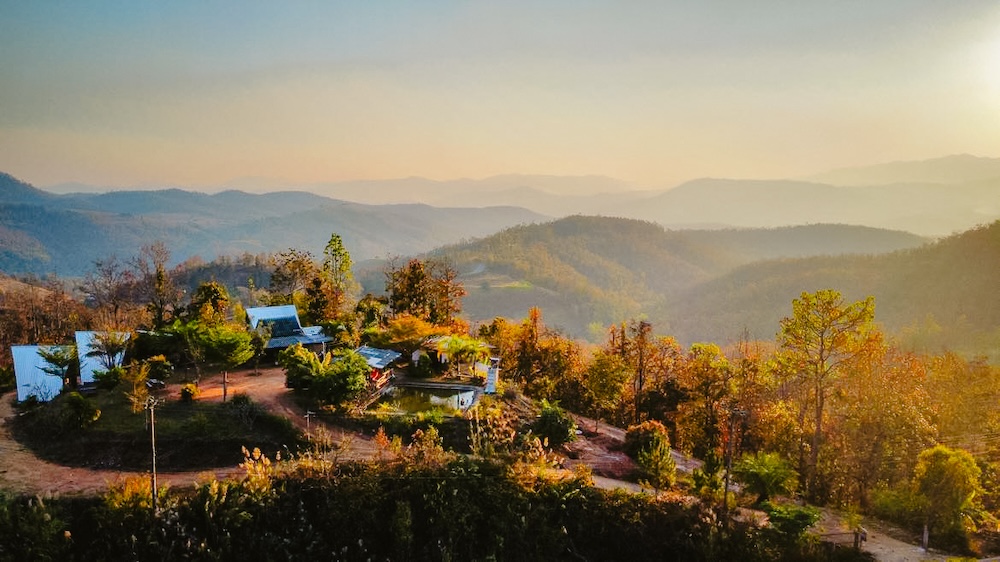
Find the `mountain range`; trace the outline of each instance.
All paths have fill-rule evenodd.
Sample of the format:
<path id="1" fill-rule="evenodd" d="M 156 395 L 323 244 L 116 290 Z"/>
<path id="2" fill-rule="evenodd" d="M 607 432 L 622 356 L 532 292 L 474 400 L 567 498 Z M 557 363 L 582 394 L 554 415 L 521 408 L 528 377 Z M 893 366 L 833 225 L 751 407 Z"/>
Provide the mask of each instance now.
<path id="1" fill-rule="evenodd" d="M 772 227 L 821 223 L 839 223 L 902 230 L 926 236 L 945 236 L 1000 218 L 1000 158 L 957 155 L 927 160 L 891 163 L 835 170 L 800 179 L 748 180 L 717 178 L 696 179 L 670 188 L 647 189 L 625 181 L 602 176 L 503 175 L 482 179 L 432 180 L 418 177 L 401 179 L 298 184 L 258 178 L 242 178 L 217 187 L 213 190 L 275 191 L 302 190 L 338 200 L 373 205 L 421 203 L 441 207 L 517 206 L 547 217 L 557 218 L 576 214 L 613 216 L 650 220 L 672 228 Z M 107 191 L 103 188 L 76 184 L 53 185 L 52 191 Z"/>
<path id="2" fill-rule="evenodd" d="M 631 318 L 646 318 L 658 333 L 672 335 L 685 344 L 703 341 L 728 343 L 745 336 L 769 341 L 777 331 L 780 319 L 791 314 L 791 302 L 803 292 L 835 288 L 849 300 L 876 297 L 876 319 L 892 337 L 900 338 L 909 347 L 933 351 L 945 348 L 1000 358 L 1000 301 L 996 297 L 996 274 L 1000 269 L 1000 221 L 935 241 L 896 231 L 839 225 L 816 225 L 785 228 L 669 231 L 650 222 L 597 217 L 572 217 L 548 223 L 515 227 L 484 239 L 439 249 L 434 254 L 455 263 L 468 292 L 464 310 L 471 322 L 487 322 L 497 315 L 522 319 L 531 305 L 541 307 L 548 323 L 573 336 L 602 341 L 607 325 Z"/>

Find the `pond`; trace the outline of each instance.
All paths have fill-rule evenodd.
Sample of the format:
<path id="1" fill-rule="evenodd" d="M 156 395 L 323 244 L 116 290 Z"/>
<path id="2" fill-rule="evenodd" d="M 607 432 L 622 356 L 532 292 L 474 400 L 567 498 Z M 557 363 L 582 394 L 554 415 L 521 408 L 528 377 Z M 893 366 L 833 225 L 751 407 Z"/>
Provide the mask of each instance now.
<path id="1" fill-rule="evenodd" d="M 466 409 L 475 403 L 476 391 L 457 388 L 434 388 L 393 386 L 387 389 L 383 396 L 376 401 L 372 408 L 380 408 L 380 405 L 385 404 L 395 410 L 405 413 L 414 413 L 426 411 L 438 408 L 448 412 L 452 412 Z"/>

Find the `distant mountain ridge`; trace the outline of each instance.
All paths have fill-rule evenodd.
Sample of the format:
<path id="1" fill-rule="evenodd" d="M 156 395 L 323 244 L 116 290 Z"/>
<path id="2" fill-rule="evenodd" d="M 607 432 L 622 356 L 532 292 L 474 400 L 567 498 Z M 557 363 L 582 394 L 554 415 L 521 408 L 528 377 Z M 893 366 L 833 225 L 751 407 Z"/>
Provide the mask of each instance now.
<path id="1" fill-rule="evenodd" d="M 438 208 L 422 205 L 373 206 L 335 200 L 310 193 L 285 192 L 256 195 L 231 190 L 212 195 L 175 189 L 56 195 L 39 190 L 6 174 L 0 177 L 0 271 L 7 273 L 57 274 L 63 276 L 79 276 L 91 269 L 95 260 L 114 255 L 124 259 L 136 254 L 142 245 L 159 240 L 167 244 L 177 262 L 196 255 L 208 260 L 221 255 L 276 252 L 292 247 L 319 254 L 333 231 L 341 235 L 348 250 L 359 260 L 398 254 L 408 255 L 427 251 L 442 245 L 489 234 L 513 225 L 544 220 L 542 215 L 514 207 L 468 208 Z"/>
<path id="2" fill-rule="evenodd" d="M 461 179 L 442 181 L 416 177 L 396 179 L 318 183 L 291 186 L 276 180 L 245 178 L 228 184 L 255 189 L 304 190 L 325 197 L 362 204 L 393 204 L 418 203 L 441 207 L 470 207 L 503 206 L 520 207 L 541 215 L 557 218 L 575 215 L 602 215 L 653 221 L 672 228 L 766 228 L 823 223 L 847 224 L 906 231 L 925 236 L 945 236 L 1000 219 L 1000 159 L 958 155 L 934 159 L 835 170 L 800 180 L 788 179 L 741 180 L 714 178 L 695 179 L 669 189 L 645 190 L 632 183 L 603 176 L 500 175 L 482 179 Z"/>

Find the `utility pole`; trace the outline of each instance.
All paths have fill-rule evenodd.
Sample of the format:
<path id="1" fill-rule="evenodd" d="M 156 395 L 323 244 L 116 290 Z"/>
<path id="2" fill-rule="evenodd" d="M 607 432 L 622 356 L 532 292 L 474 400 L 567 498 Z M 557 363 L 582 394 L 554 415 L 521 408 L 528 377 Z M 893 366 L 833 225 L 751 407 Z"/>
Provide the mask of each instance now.
<path id="1" fill-rule="evenodd" d="M 158 512 L 158 492 L 157 485 L 156 462 L 155 425 L 155 408 L 159 402 L 156 398 L 150 396 L 147 400 L 145 406 L 149 410 L 150 418 L 151 454 L 152 465 L 151 476 L 151 491 L 153 515 L 156 516 Z"/>

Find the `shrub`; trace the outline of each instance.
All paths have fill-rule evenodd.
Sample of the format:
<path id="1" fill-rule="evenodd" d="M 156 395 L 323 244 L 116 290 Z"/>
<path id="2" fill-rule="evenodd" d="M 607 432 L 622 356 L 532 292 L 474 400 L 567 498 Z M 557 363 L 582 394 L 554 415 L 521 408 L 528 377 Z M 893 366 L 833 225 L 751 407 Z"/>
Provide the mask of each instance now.
<path id="1" fill-rule="evenodd" d="M 733 468 L 733 473 L 736 480 L 743 484 L 746 491 L 757 495 L 756 504 L 762 504 L 774 496 L 781 494 L 789 494 L 797 488 L 797 473 L 778 453 L 757 452 L 753 455 L 745 455 Z"/>
<path id="2" fill-rule="evenodd" d="M 550 403 L 546 400 L 542 400 L 540 415 L 531 427 L 532 431 L 541 438 L 547 440 L 549 447 L 557 447 L 565 443 L 572 441 L 576 438 L 576 425 L 566 411 L 556 403 Z"/>
<path id="3" fill-rule="evenodd" d="M 125 369 L 121 367 L 117 367 L 104 371 L 94 371 L 94 379 L 97 387 L 101 389 L 109 390 L 117 387 L 125 374 Z"/>
<path id="4" fill-rule="evenodd" d="M 180 398 L 182 402 L 192 402 L 200 393 L 200 389 L 195 384 L 191 383 L 186 383 L 180 390 Z"/>
<path id="5" fill-rule="evenodd" d="M 632 459 L 638 459 L 639 453 L 644 449 L 648 449 L 659 434 L 666 438 L 668 434 L 666 429 L 660 421 L 650 420 L 637 425 L 630 426 L 626 432 L 624 446 L 624 452 Z"/>
<path id="6" fill-rule="evenodd" d="M 148 375 L 150 379 L 155 379 L 163 381 L 169 380 L 174 370 L 173 365 L 167 360 L 165 356 L 161 354 L 146 359 L 149 369 Z"/>
<path id="7" fill-rule="evenodd" d="M 65 429 L 82 429 L 96 422 L 101 417 L 101 412 L 92 401 L 77 392 L 70 392 L 63 399 L 62 424 Z"/>
<path id="8" fill-rule="evenodd" d="M 820 517 L 820 512 L 817 508 L 810 506 L 780 505 L 765 502 L 760 506 L 767 513 L 771 527 L 781 535 L 791 539 L 797 539 L 802 537 L 806 530 L 818 521 Z"/>

